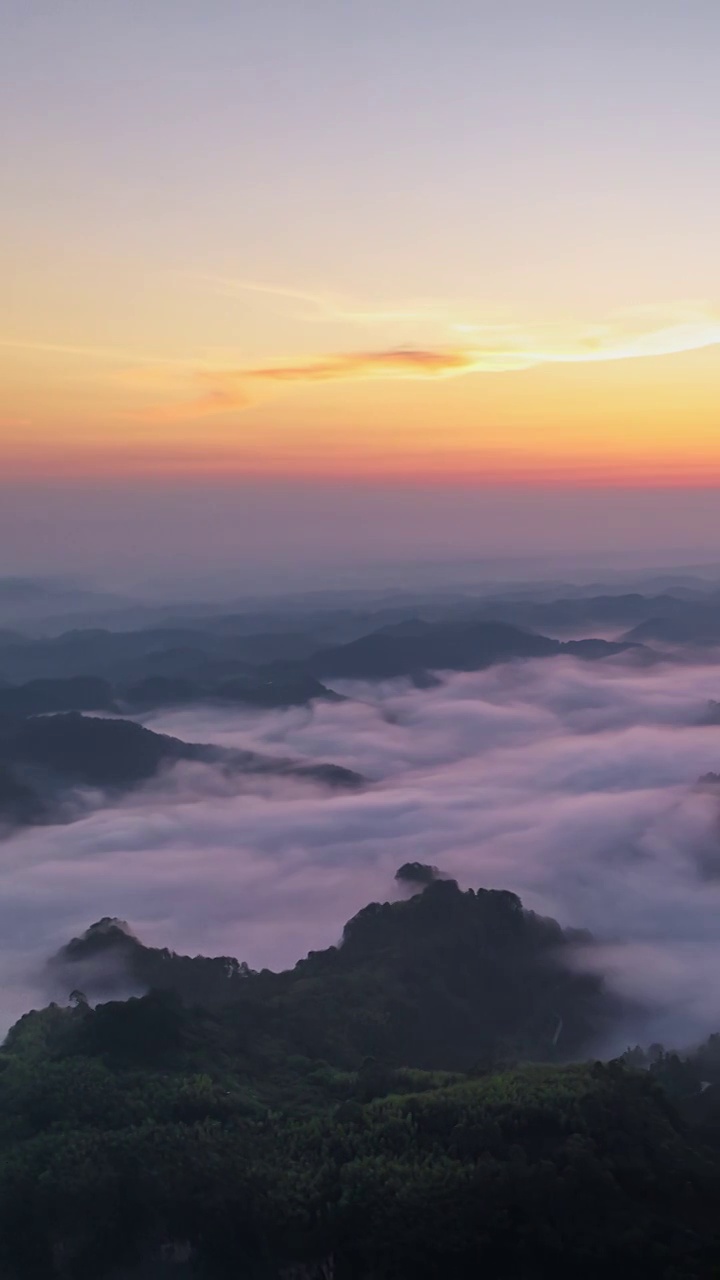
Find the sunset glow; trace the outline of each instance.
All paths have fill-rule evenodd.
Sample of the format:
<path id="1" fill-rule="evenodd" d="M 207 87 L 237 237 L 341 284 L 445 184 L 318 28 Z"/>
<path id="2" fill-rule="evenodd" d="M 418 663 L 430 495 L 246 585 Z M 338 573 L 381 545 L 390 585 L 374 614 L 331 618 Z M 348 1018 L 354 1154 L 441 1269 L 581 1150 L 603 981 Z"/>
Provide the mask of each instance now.
<path id="1" fill-rule="evenodd" d="M 288 477 L 430 484 L 708 486 L 720 477 L 720 285 L 714 217 L 720 190 L 698 142 L 716 74 L 699 29 L 684 27 L 664 4 L 652 34 L 625 6 L 577 7 L 513 4 L 486 23 L 472 3 L 453 6 L 465 36 L 433 23 L 428 5 L 362 6 L 363 16 L 320 3 L 304 19 L 283 3 L 284 25 L 257 7 L 247 27 L 230 6 L 210 4 L 211 21 L 199 24 L 200 5 L 186 0 L 174 8 L 171 30 L 148 10 L 135 30 L 116 12 L 16 6 L 16 39 L 3 81 L 23 160 L 4 204 L 0 267 L 9 286 L 0 331 L 2 473 L 14 483 L 131 477 Z M 353 67 L 351 77 L 338 71 L 339 41 Z M 270 95 L 264 77 L 274 66 L 281 78 Z M 384 23 L 382 41 L 372 35 L 372 17 Z M 112 64 L 101 66 L 102 47 L 114 49 Z M 611 67 L 613 93 L 600 92 Z M 676 83 L 671 102 L 661 86 Z"/>

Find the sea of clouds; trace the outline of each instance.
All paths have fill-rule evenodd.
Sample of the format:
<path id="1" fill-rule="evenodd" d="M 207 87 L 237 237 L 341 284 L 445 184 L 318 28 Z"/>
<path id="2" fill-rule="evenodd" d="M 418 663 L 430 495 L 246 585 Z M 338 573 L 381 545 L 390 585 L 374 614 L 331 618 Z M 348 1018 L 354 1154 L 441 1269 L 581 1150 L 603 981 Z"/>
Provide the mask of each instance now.
<path id="1" fill-rule="evenodd" d="M 144 718 L 149 728 L 186 739 L 344 765 L 364 773 L 369 785 L 360 792 L 333 792 L 298 780 L 255 777 L 232 781 L 204 765 L 183 764 L 119 802 L 108 805 L 93 797 L 90 810 L 74 823 L 24 830 L 0 843 L 0 1023 L 4 1026 L 44 997 L 34 978 L 43 959 L 104 914 L 125 918 L 144 941 L 189 953 L 232 954 L 256 967 L 285 967 L 307 952 L 338 942 L 344 922 L 368 901 L 395 897 L 394 871 L 408 859 L 434 863 L 465 886 L 500 887 L 518 892 L 526 906 L 571 925 L 590 929 L 598 941 L 589 959 L 618 991 L 645 1002 L 648 1017 L 618 1029 L 614 1052 L 632 1038 L 683 1044 L 720 1028 L 720 788 L 697 786 L 699 775 L 720 769 L 720 728 L 702 723 L 709 699 L 720 696 L 720 665 L 658 665 L 641 670 L 616 659 L 599 663 L 556 658 L 508 664 L 478 673 L 449 675 L 437 688 L 421 691 L 400 682 L 337 685 L 349 700 L 275 712 L 208 707 L 180 709 Z"/>

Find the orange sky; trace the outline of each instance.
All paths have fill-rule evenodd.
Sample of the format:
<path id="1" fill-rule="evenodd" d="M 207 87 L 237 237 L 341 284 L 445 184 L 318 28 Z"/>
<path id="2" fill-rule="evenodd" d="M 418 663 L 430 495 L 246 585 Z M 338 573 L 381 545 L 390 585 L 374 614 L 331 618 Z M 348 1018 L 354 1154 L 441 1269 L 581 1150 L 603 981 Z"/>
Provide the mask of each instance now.
<path id="1" fill-rule="evenodd" d="M 320 3 L 300 21 L 297 6 L 278 0 L 284 22 L 258 9 L 243 17 L 220 1 L 177 0 L 171 24 L 161 4 L 131 24 L 128 13 L 18 5 L 3 72 L 4 116 L 15 124 L 13 177 L 0 216 L 0 266 L 6 299 L 0 323 L 0 450 L 5 480 L 248 475 L 532 484 L 705 485 L 720 481 L 720 285 L 715 222 L 720 186 L 710 147 L 718 92 L 711 37 L 720 33 L 719 9 L 698 3 L 693 23 L 659 0 L 653 32 L 617 0 L 592 15 L 562 1 L 513 0 L 506 13 L 455 0 L 443 22 L 435 5 L 399 0 L 391 15 L 375 0 L 351 10 Z"/>
<path id="2" fill-rule="evenodd" d="M 720 476 L 720 370 L 715 347 L 662 355 L 569 362 L 543 362 L 520 371 L 475 372 L 476 353 L 467 348 L 392 349 L 296 356 L 234 369 L 224 361 L 136 363 L 129 357 L 98 351 L 53 351 L 14 347 L 5 349 L 4 408 L 0 424 L 7 475 L 38 477 L 152 473 L 344 475 L 458 479 L 632 483 L 706 483 Z"/>

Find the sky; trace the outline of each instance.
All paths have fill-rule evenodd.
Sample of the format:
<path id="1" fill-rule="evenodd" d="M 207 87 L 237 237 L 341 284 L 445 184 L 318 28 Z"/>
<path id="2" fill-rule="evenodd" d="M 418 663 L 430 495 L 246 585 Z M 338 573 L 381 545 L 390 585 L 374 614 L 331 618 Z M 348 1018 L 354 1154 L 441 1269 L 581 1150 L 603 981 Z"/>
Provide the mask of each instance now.
<path id="1" fill-rule="evenodd" d="M 228 558 L 272 532 L 273 556 L 289 561 L 333 554 L 466 551 L 481 539 L 494 553 L 566 547 L 621 549 L 635 529 L 643 547 L 701 548 L 713 542 L 720 477 L 720 260 L 717 249 L 720 8 L 714 0 L 446 0 L 242 0 L 147 0 L 142 5 L 110 0 L 5 0 L 0 17 L 0 116 L 4 192 L 0 209 L 0 409 L 2 569 L 130 561 L 153 534 L 173 554 Z M 78 535 L 78 507 L 89 513 Z"/>

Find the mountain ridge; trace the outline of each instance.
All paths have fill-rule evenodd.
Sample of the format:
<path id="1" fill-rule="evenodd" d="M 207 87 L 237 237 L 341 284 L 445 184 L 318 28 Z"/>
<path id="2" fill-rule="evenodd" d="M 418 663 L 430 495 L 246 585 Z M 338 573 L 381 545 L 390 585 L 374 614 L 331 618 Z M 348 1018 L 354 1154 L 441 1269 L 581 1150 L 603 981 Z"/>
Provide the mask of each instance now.
<path id="1" fill-rule="evenodd" d="M 12 825 L 62 820 L 61 798 L 72 787 L 100 788 L 110 794 L 120 794 L 154 778 L 163 768 L 185 761 L 206 764 L 221 769 L 227 777 L 246 775 L 279 777 L 320 784 L 330 788 L 358 789 L 366 782 L 359 773 L 334 764 L 308 764 L 284 757 L 277 757 L 208 744 L 188 743 L 168 735 L 158 734 L 131 720 L 86 716 L 73 711 L 29 718 L 0 716 L 0 818 Z"/>

